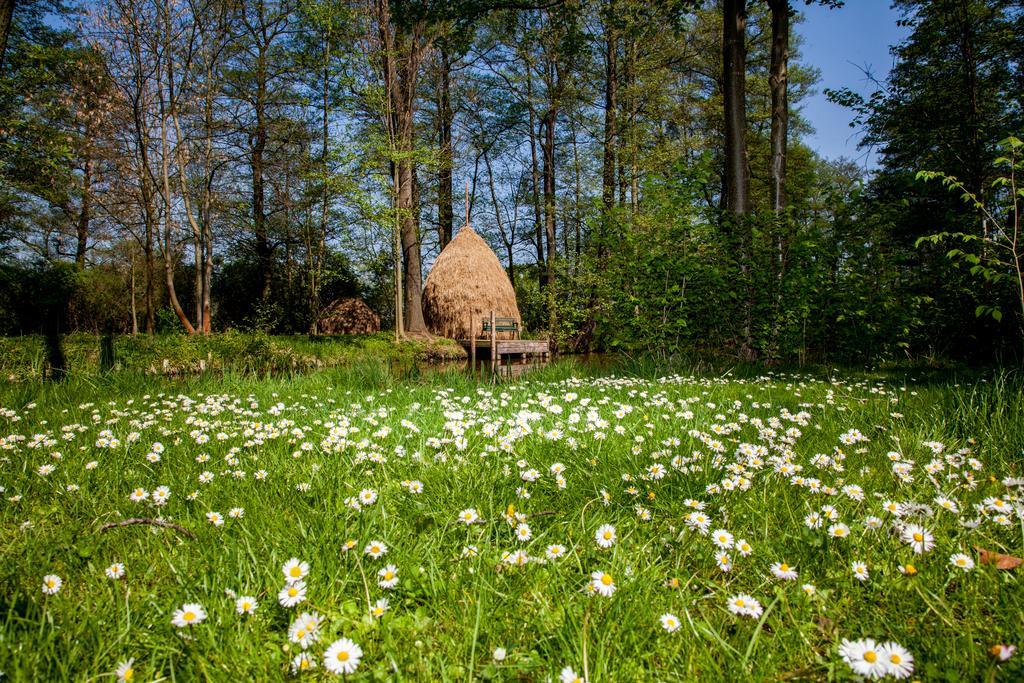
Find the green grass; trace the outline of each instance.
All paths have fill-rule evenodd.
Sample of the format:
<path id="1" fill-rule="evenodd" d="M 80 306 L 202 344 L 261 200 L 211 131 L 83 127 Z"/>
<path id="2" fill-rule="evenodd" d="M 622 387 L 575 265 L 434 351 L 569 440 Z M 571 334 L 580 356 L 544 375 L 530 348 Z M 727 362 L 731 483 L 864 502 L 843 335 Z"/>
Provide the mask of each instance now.
<path id="1" fill-rule="evenodd" d="M 113 368 L 101 368 L 102 337 L 86 333 L 73 333 L 62 338 L 63 350 L 67 358 L 67 369 L 72 376 L 90 378 L 123 372 L 134 378 L 142 374 L 183 376 L 227 372 L 258 374 L 294 373 L 371 362 L 408 368 L 422 361 L 444 361 L 464 359 L 466 355 L 463 349 L 453 341 L 441 339 L 430 341 L 408 340 L 396 345 L 391 333 L 337 336 L 281 335 L 272 336 L 260 333 L 227 332 L 207 336 L 176 334 L 117 336 L 113 341 Z M 47 355 L 43 337 L 37 336 L 0 337 L 0 378 L 10 382 L 38 382 L 47 370 Z"/>
<path id="2" fill-rule="evenodd" d="M 287 637 L 290 621 L 303 609 L 323 614 L 320 640 L 309 649 L 315 660 L 338 637 L 352 638 L 365 653 L 352 680 L 555 680 L 566 665 L 593 681 L 852 679 L 837 650 L 843 638 L 899 642 L 915 657 L 915 677 L 925 680 L 1019 680 L 1024 674 L 1020 656 L 1000 665 L 987 652 L 995 644 L 1024 645 L 1024 596 L 1017 571 L 979 564 L 967 574 L 949 565 L 949 556 L 961 550 L 978 559 L 976 547 L 1022 556 L 1024 533 L 1019 511 L 1002 527 L 989 510 L 975 530 L 959 523 L 979 516 L 971 506 L 995 495 L 1020 509 L 1020 493 L 1001 479 L 1024 476 L 1024 389 L 1008 375 L 976 377 L 755 374 L 744 368 L 727 375 L 656 378 L 646 366 L 630 377 L 600 377 L 604 373 L 568 361 L 500 385 L 478 384 L 456 371 L 400 376 L 384 365 L 357 365 L 298 376 L 262 378 L 243 373 L 170 380 L 117 373 L 44 386 L 25 382 L 0 387 L 2 454 L 0 473 L 0 667 L 10 680 L 110 680 L 119 661 L 136 657 L 137 680 L 280 680 L 298 649 Z M 893 534 L 884 501 L 931 503 L 934 515 L 914 518 L 935 534 L 935 548 L 920 556 Z M 718 569 L 712 539 L 686 527 L 689 498 L 705 502 L 712 529 L 725 529 L 754 546 L 750 557 L 735 556 L 731 572 Z M 969 470 L 944 462 L 933 484 L 924 468 L 935 457 L 925 441 L 944 443 L 944 455 L 968 447 L 982 465 L 973 488 L 945 476 Z M 293 556 L 309 562 L 308 602 L 292 610 L 277 605 L 283 563 Z M 740 443 L 766 446 L 763 468 L 748 463 L 746 491 L 709 493 L 706 486 L 724 480 Z M 831 504 L 853 533 L 842 541 L 805 526 L 804 516 Z M 773 472 L 772 458 L 786 458 L 837 493 L 814 493 Z M 512 567 L 501 554 L 523 549 L 533 559 L 555 542 L 569 549 L 563 560 Z M 210 617 L 183 632 L 171 624 L 172 612 L 186 602 L 202 603 Z M 195 535 L 142 525 L 99 531 L 109 521 L 161 515 Z M 734 616 L 726 604 L 736 593 L 748 593 L 765 607 L 761 619 Z M 582 593 L 594 570 L 610 571 L 618 588 L 611 598 Z M 165 508 L 128 500 L 134 487 L 171 489 Z M 510 505 L 527 518 L 532 540 L 519 543 L 506 517 Z M 890 450 L 913 462 L 914 481 L 902 484 L 893 473 Z M 377 586 L 377 572 L 386 562 L 398 566 L 400 582 L 392 591 Z M 619 538 L 611 549 L 599 549 L 593 536 L 601 524 L 614 524 Z M 240 618 L 229 593 L 258 597 L 256 614 Z M 797 581 L 779 582 L 768 569 L 779 560 L 798 567 Z M 377 502 L 356 511 L 345 502 L 365 488 L 377 491 Z M 843 471 L 815 467 L 811 459 L 844 451 Z M 245 514 L 216 528 L 205 515 L 237 507 Z M 960 514 L 939 511 L 932 501 L 939 491 L 959 503 Z M 65 581 L 57 595 L 43 595 L 42 577 L 53 572 Z M 384 541 L 390 550 L 376 561 L 361 552 L 370 540 Z M 870 580 L 856 582 L 849 567 L 854 559 L 868 563 Z M 380 620 L 368 615 L 368 606 L 385 596 L 391 607 Z M 681 628 L 669 634 L 658 623 L 663 612 L 679 616 Z M 103 575 L 110 563 L 124 562 L 127 575 L 117 582 Z M 856 428 L 869 440 L 844 446 L 839 438 Z M 96 445 L 103 429 L 122 441 L 114 449 Z M 474 507 L 483 522 L 466 526 L 457 515 Z M 549 467 L 564 463 L 565 489 L 559 489 Z M 850 483 L 863 487 L 863 502 L 841 493 Z M 155 441 L 166 447 L 158 463 L 145 458 Z M 883 519 L 883 528 L 869 532 L 863 521 L 872 514 Z M 750 423 L 779 420 L 774 437 Z M 666 466 L 663 479 L 644 478 L 653 463 Z M 896 569 L 909 561 L 920 571 L 911 578 Z M 519 474 L 531 467 L 542 476 L 529 484 Z M 724 450 L 716 461 L 707 440 L 719 440 Z M 693 457 L 683 470 L 672 465 L 675 456 Z M 420 495 L 405 490 L 409 480 L 423 482 Z M 638 518 L 637 505 L 650 510 L 650 522 Z M 211 484 L 198 483 L 203 471 L 215 473 Z M 467 545 L 478 549 L 476 558 L 461 557 Z M 302 677 L 327 679 L 322 667 Z M 786 417 L 807 412 L 799 425 Z"/>

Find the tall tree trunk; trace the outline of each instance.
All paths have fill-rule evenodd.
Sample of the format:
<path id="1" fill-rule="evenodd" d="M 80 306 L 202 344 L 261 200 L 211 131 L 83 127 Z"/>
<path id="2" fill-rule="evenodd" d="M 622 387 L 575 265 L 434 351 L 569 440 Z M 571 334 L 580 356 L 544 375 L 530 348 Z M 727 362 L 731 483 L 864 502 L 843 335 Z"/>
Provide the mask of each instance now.
<path id="1" fill-rule="evenodd" d="M 145 330 L 147 335 L 155 335 L 155 294 L 154 271 L 155 267 L 154 246 L 156 227 L 155 207 L 153 207 L 152 192 L 144 192 L 144 216 L 145 230 L 144 253 L 144 268 Z M 143 183 L 144 188 L 148 183 L 144 178 Z M 148 177 L 148 172 L 144 172 Z"/>
<path id="2" fill-rule="evenodd" d="M 532 77 L 532 67 L 527 63 L 526 76 L 529 124 L 529 136 L 531 156 L 531 175 L 534 218 L 534 240 L 536 248 L 538 277 L 540 289 L 546 288 L 547 280 L 546 272 L 544 268 L 544 237 L 542 217 L 539 166 L 537 149 L 536 118 L 533 96 Z"/>
<path id="3" fill-rule="evenodd" d="M 617 60 L 617 38 L 615 30 L 611 26 L 605 28 L 606 34 L 605 57 L 605 93 L 602 180 L 602 206 L 604 214 L 602 218 L 602 232 L 598 240 L 598 253 L 602 253 L 606 247 L 604 242 L 615 201 L 616 144 L 617 128 L 617 91 L 618 83 Z"/>
<path id="4" fill-rule="evenodd" d="M 136 282 L 135 259 L 134 253 L 132 253 L 130 263 L 130 311 L 132 323 L 132 335 L 137 336 L 139 329 L 138 322 L 136 298 Z"/>
<path id="5" fill-rule="evenodd" d="M 789 0 L 768 0 L 771 14 L 771 54 L 769 78 L 769 85 L 771 93 L 771 123 L 770 142 L 771 152 L 770 175 L 772 208 L 777 213 L 782 212 L 785 206 L 786 159 L 788 136 L 788 68 L 790 21 L 789 14 Z"/>
<path id="6" fill-rule="evenodd" d="M 753 285 L 751 278 L 752 232 L 746 216 L 750 211 L 749 183 L 750 177 L 746 141 L 745 77 L 746 73 L 746 0 L 723 0 L 723 100 L 725 124 L 725 167 L 723 192 L 726 212 L 726 226 L 730 231 L 736 248 L 743 298 L 740 305 L 741 327 L 739 344 L 741 357 L 751 361 L 755 356 L 753 340 Z"/>
<path id="7" fill-rule="evenodd" d="M 321 161 L 322 185 L 319 229 L 316 240 L 307 245 L 307 257 L 309 273 L 309 295 L 310 333 L 314 334 L 318 333 L 318 317 L 321 305 L 320 297 L 321 277 L 326 239 L 329 223 L 330 191 L 329 177 L 330 173 L 329 157 L 330 85 L 330 39 L 324 36 L 324 66 L 322 74 L 321 111 Z"/>
<path id="8" fill-rule="evenodd" d="M 779 340 L 783 299 L 782 286 L 785 278 L 787 242 L 787 226 L 783 214 L 786 202 L 786 164 L 788 137 L 788 69 L 790 18 L 789 0 L 768 0 L 771 16 L 771 52 L 769 76 L 769 85 L 771 96 L 770 164 L 769 172 L 772 208 L 775 215 L 775 286 L 769 355 L 775 359 L 780 355 Z"/>
<path id="9" fill-rule="evenodd" d="M 75 260 L 77 267 L 84 268 L 90 228 L 91 213 L 92 179 L 93 162 L 91 152 L 91 146 L 87 143 L 85 150 L 85 156 L 83 170 L 81 204 L 76 229 L 77 234 Z"/>
<path id="10" fill-rule="evenodd" d="M 170 181 L 170 169 L 172 152 L 170 144 L 168 120 L 174 116 L 175 104 L 173 65 L 173 54 L 166 54 L 167 80 L 167 101 L 165 95 L 160 71 L 158 71 L 157 82 L 160 110 L 160 148 L 161 152 L 160 165 L 164 211 L 163 215 L 164 227 L 162 249 L 164 260 L 165 281 L 169 304 L 189 335 L 194 334 L 195 330 L 177 297 L 174 279 L 174 269 L 176 260 L 173 236 L 173 205 Z M 185 169 L 179 168 L 179 174 L 183 174 Z"/>
<path id="11" fill-rule="evenodd" d="M 441 250 L 451 241 L 453 234 L 453 166 L 452 133 L 453 115 L 450 98 L 450 57 L 446 48 L 441 47 L 440 54 L 437 113 L 440 157 L 437 176 L 438 182 L 438 234 Z"/>
<path id="12" fill-rule="evenodd" d="M 556 321 L 554 286 L 556 253 L 557 249 L 556 232 L 555 162 L 554 158 L 555 128 L 557 116 L 557 104 L 552 100 L 542 120 L 543 136 L 541 143 L 543 158 L 543 183 L 546 243 L 547 243 L 546 284 L 548 288 L 548 309 L 549 331 L 554 332 Z"/>
<path id="13" fill-rule="evenodd" d="M 0 0 L 0 75 L 2 75 L 5 54 L 15 6 L 15 0 Z"/>
<path id="14" fill-rule="evenodd" d="M 745 30 L 747 13 L 745 0 L 723 0 L 723 98 L 725 125 L 725 178 L 724 189 L 726 210 L 737 215 L 747 214 L 750 210 L 749 187 L 749 166 L 747 161 L 745 88 L 746 62 Z"/>
<path id="15" fill-rule="evenodd" d="M 272 290 L 272 254 L 266 222 L 264 176 L 264 163 L 263 156 L 266 148 L 267 138 L 263 95 L 259 94 L 257 98 L 256 127 L 253 133 L 253 142 L 250 161 L 252 180 L 252 204 L 255 251 L 260 280 L 260 301 L 265 304 L 269 301 Z M 261 82 L 259 89 L 263 91 L 264 86 Z"/>

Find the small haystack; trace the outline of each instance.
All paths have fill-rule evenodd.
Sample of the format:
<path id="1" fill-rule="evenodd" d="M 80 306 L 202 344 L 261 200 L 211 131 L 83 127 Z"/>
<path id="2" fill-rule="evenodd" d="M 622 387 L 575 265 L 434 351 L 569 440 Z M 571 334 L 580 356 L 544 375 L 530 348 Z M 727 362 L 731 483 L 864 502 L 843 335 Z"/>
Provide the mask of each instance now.
<path id="1" fill-rule="evenodd" d="M 427 279 L 423 293 L 423 311 L 428 329 L 435 335 L 455 339 L 469 339 L 471 335 L 482 336 L 482 322 L 493 311 L 496 317 L 514 318 L 521 327 L 521 319 L 513 288 L 503 267 L 492 249 L 469 225 L 465 225 L 439 255 Z M 512 332 L 500 332 L 498 339 L 509 339 L 514 337 Z M 473 329 L 468 328 L 470 315 L 473 321 Z"/>
<path id="2" fill-rule="evenodd" d="M 320 334 L 335 335 L 358 334 L 368 334 L 380 332 L 380 319 L 367 304 L 356 298 L 342 298 L 336 300 L 322 310 L 317 321 L 317 329 Z"/>

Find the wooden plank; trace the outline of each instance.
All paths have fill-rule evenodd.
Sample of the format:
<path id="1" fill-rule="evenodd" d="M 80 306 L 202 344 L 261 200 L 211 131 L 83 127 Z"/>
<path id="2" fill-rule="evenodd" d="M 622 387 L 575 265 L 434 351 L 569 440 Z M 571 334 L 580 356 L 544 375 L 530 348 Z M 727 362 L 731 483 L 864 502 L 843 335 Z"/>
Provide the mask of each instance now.
<path id="1" fill-rule="evenodd" d="M 501 340 L 496 342 L 496 351 L 497 355 L 508 354 L 545 354 L 549 353 L 549 342 L 542 340 Z"/>

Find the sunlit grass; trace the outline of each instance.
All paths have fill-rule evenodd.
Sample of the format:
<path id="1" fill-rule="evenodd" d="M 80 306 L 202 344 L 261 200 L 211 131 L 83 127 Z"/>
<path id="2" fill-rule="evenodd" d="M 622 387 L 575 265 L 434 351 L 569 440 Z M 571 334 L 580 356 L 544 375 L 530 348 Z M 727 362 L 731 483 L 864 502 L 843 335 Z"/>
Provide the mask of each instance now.
<path id="1" fill-rule="evenodd" d="M 319 638 L 308 654 L 320 667 L 301 676 L 325 677 L 322 654 L 340 636 L 356 641 L 364 653 L 353 678 L 409 680 L 556 680 L 565 666 L 593 681 L 850 678 L 853 672 L 837 652 L 843 638 L 898 642 L 913 654 L 917 678 L 1020 678 L 1019 658 L 1000 663 L 988 651 L 995 644 L 1020 645 L 1024 628 L 1024 598 L 1017 571 L 979 564 L 966 573 L 949 565 L 950 554 L 962 551 L 978 561 L 976 546 L 1020 557 L 1024 544 L 1018 487 L 1002 480 L 1022 476 L 1022 386 L 1008 377 L 920 382 L 796 377 L 597 379 L 576 365 L 561 365 L 505 385 L 478 384 L 453 372 L 397 382 L 385 370 L 344 370 L 282 380 L 234 376 L 167 383 L 109 378 L 44 389 L 23 385 L 0 389 L 0 433 L 4 434 L 0 511 L 1 668 L 11 680 L 76 680 L 113 674 L 119 662 L 134 658 L 139 679 L 277 680 L 290 674 L 290 663 L 301 648 L 287 639 L 290 621 L 303 609 L 324 615 Z M 920 555 L 897 537 L 882 502 L 927 503 L 933 513 L 911 516 L 934 534 L 935 547 Z M 687 498 L 705 503 L 711 529 L 725 529 L 754 548 L 748 558 L 731 549 L 731 571 L 720 570 L 713 541 L 686 525 Z M 290 610 L 277 604 L 284 563 L 294 556 L 309 563 L 308 601 Z M 809 529 L 804 518 L 828 504 L 852 532 L 847 539 L 829 539 L 827 528 Z M 209 616 L 203 623 L 180 630 L 170 623 L 174 610 L 189 602 L 202 604 Z M 748 593 L 764 607 L 759 619 L 730 614 L 729 597 Z M 774 470 L 788 462 L 836 493 L 814 492 Z M 194 535 L 148 525 L 99 529 L 127 517 L 161 517 Z M 583 592 L 595 569 L 612 574 L 616 589 L 610 598 Z M 1010 525 L 971 507 L 994 495 L 1010 506 Z M 151 494 L 160 485 L 172 491 L 165 507 L 128 499 L 137 486 Z M 399 585 L 389 591 L 379 586 L 377 572 L 388 563 L 398 566 Z M 778 561 L 798 568 L 796 581 L 776 580 L 768 568 Z M 888 453 L 912 463 L 913 482 L 900 482 Z M 593 535 L 603 523 L 615 526 L 617 541 L 600 549 Z M 232 596 L 256 596 L 256 614 L 239 616 Z M 742 442 L 766 450 L 732 471 Z M 64 579 L 59 593 L 44 596 L 40 586 L 48 573 Z M 843 469 L 811 464 L 815 454 L 837 454 Z M 357 511 L 348 500 L 369 488 L 378 498 Z M 376 561 L 362 551 L 372 539 L 390 548 Z M 855 559 L 868 564 L 870 579 L 857 582 L 850 568 Z M 103 572 L 114 561 L 125 564 L 126 577 L 111 581 Z M 658 621 L 665 612 L 679 617 L 680 628 L 669 634 Z M 732 475 L 741 484 L 735 492 L 707 491 Z M 566 546 L 564 558 L 542 562 L 551 543 Z M 939 493 L 957 502 L 957 514 L 936 508 Z M 96 446 L 104 429 L 122 442 L 114 448 Z M 531 560 L 515 567 L 502 556 L 522 550 Z M 380 597 L 391 603 L 380 619 L 368 612 Z M 530 541 L 515 540 L 517 522 L 530 526 Z M 476 509 L 479 523 L 460 523 L 459 512 Z M 863 488 L 862 502 L 841 491 L 851 483 Z M 156 441 L 165 447 L 156 463 L 146 457 Z M 227 518 L 222 527 L 207 521 L 212 510 Z M 563 463 L 564 489 L 549 468 Z M 870 515 L 884 522 L 878 531 L 864 527 Z M 854 428 L 867 440 L 840 442 Z M 937 458 L 942 466 L 931 478 L 924 468 Z M 664 466 L 663 479 L 649 476 L 653 464 Z M 914 577 L 899 572 L 908 562 L 916 566 Z"/>

